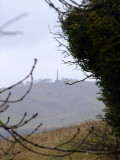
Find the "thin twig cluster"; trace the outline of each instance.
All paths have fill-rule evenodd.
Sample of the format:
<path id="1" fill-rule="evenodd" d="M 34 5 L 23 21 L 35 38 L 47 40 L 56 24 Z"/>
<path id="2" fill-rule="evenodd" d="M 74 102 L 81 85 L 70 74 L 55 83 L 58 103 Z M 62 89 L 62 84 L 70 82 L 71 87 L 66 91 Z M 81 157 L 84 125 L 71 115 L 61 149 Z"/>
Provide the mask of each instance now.
<path id="1" fill-rule="evenodd" d="M 46 3 L 55 10 L 58 14 L 59 21 L 58 22 L 58 26 L 56 26 L 57 30 L 59 28 L 60 30 L 53 32 L 50 30 L 50 26 L 49 29 L 50 33 L 53 34 L 55 41 L 57 41 L 59 50 L 64 57 L 65 58 L 71 57 L 70 51 L 71 52 L 68 44 L 66 44 L 68 41 L 68 37 L 61 31 L 60 21 L 64 21 L 63 20 L 69 13 L 72 14 L 71 11 L 75 9 L 81 11 L 77 13 L 79 14 L 79 13 L 81 14 L 86 12 L 90 10 L 90 9 L 92 10 L 101 5 L 102 5 L 107 2 L 107 0 L 103 2 L 104 1 L 101 1 L 98 3 L 94 5 L 93 4 L 91 8 L 88 8 L 89 5 L 87 1 L 85 0 L 84 0 L 80 3 L 75 2 L 77 1 L 71 0 L 67 0 L 69 1 L 63 0 L 58 0 L 62 7 L 57 7 L 54 3 L 53 1 L 49 0 L 45 0 Z M 81 82 L 83 82 L 88 79 L 95 79 L 94 74 L 90 73 L 88 73 L 82 70 L 84 77 L 84 78 L 71 83 L 67 81 L 65 84 L 72 85 Z M 72 57 L 73 61 L 69 60 L 62 60 L 63 63 L 68 65 L 71 66 L 71 65 L 75 66 L 75 69 L 80 70 L 82 69 L 79 66 L 80 62 L 81 63 L 83 62 L 80 60 L 78 60 Z M 74 12 L 73 14 L 75 14 Z M 78 16 L 77 14 L 76 16 Z"/>
<path id="2" fill-rule="evenodd" d="M 81 3 L 79 3 L 74 0 L 58 0 L 58 1 L 62 6 L 61 8 L 56 6 L 55 3 L 51 0 L 45 0 L 46 3 L 55 10 L 58 14 L 62 16 L 66 16 L 68 14 L 74 9 L 76 9 L 82 12 L 87 12 L 91 10 L 94 10 L 101 6 L 102 6 L 108 1 L 110 0 L 101 0 L 94 4 L 89 7 L 89 3 L 91 3 L 86 0 L 81 1 Z"/>

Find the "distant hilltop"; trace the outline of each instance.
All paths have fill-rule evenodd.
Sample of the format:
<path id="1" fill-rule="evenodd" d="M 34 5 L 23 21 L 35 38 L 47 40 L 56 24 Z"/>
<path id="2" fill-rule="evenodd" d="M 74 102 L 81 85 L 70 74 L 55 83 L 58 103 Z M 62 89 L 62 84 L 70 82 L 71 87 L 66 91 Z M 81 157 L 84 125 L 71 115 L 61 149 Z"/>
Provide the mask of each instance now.
<path id="1" fill-rule="evenodd" d="M 51 80 L 53 79 L 48 78 L 44 79 L 34 80 L 34 84 L 41 83 L 51 83 L 64 82 L 73 82 L 77 81 L 77 79 L 63 78 L 61 80 L 57 79 L 55 81 Z M 25 85 L 29 85 L 31 82 L 32 81 L 27 81 L 23 83 L 22 83 L 17 86 L 18 87 Z"/>
<path id="2" fill-rule="evenodd" d="M 56 80 L 54 80 L 50 78 L 40 79 L 36 80 L 35 79 L 33 83 L 35 84 L 40 83 L 51 83 L 64 82 L 72 82 L 79 81 L 77 79 L 63 78 L 59 79 L 59 72 L 57 68 L 56 76 Z M 27 82 L 24 82 L 18 85 L 17 87 L 19 87 L 24 85 L 28 85 L 32 82 L 28 81 L 25 81 Z"/>

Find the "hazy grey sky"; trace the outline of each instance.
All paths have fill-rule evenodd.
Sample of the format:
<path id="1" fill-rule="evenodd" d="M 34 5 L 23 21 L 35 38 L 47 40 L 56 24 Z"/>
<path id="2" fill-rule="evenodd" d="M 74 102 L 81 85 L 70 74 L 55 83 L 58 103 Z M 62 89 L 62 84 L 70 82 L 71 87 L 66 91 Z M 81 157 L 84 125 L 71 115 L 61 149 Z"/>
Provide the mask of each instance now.
<path id="1" fill-rule="evenodd" d="M 14 23 L 5 28 L 5 31 L 22 31 L 23 33 L 22 35 L 12 36 L 8 36 L 0 37 L 0 87 L 7 86 L 5 85 L 10 85 L 21 79 L 26 75 L 27 75 L 31 68 L 35 58 L 39 59 L 34 73 L 34 79 L 51 78 L 54 80 L 56 79 L 56 72 L 59 68 L 59 78 L 65 77 L 70 78 L 79 79 L 83 78 L 82 72 L 74 70 L 75 66 L 69 68 L 67 65 L 63 64 L 61 60 L 65 58 L 58 51 L 58 45 L 53 38 L 53 35 L 49 31 L 48 24 L 53 32 L 55 30 L 54 26 L 58 24 L 56 23 L 57 19 L 57 14 L 54 10 L 50 9 L 48 5 L 42 0 L 0 0 L 0 26 L 9 20 L 23 13 L 27 13 L 29 15 Z"/>

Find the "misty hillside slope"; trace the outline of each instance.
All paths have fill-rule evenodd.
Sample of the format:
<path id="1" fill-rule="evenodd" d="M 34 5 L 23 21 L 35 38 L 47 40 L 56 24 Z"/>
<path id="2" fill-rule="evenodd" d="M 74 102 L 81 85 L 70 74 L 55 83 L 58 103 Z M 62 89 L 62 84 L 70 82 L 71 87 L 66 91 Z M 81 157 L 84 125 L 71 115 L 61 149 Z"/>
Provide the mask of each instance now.
<path id="1" fill-rule="evenodd" d="M 96 93 L 100 91 L 98 89 L 94 82 L 88 82 L 80 83 L 70 86 L 72 85 L 65 85 L 65 83 L 61 81 L 60 82 L 52 83 L 38 83 L 34 84 L 31 91 L 23 101 L 15 104 L 11 104 L 9 109 L 6 111 L 6 115 L 8 113 L 13 116 L 12 117 L 16 116 L 17 118 L 23 115 L 25 111 L 26 112 L 30 115 L 37 112 L 39 113 L 38 119 L 43 122 L 48 124 L 51 123 L 51 125 L 59 125 L 75 123 L 90 119 L 94 119 L 97 114 L 101 113 L 101 112 L 103 108 L 105 106 L 96 99 L 98 95 Z M 25 86 L 20 87 L 16 87 L 12 92 L 13 96 L 10 98 L 15 99 L 19 97 L 27 90 L 28 86 L 23 85 Z"/>

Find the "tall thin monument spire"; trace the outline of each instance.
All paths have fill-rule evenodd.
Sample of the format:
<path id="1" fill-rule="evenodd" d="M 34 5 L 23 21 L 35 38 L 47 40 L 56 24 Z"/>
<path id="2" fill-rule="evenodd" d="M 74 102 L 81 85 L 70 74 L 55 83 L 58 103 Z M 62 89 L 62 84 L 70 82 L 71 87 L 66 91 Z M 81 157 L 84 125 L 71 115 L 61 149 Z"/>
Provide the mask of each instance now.
<path id="1" fill-rule="evenodd" d="M 57 73 L 56 82 L 58 82 L 59 81 L 58 70 L 57 68 Z"/>

